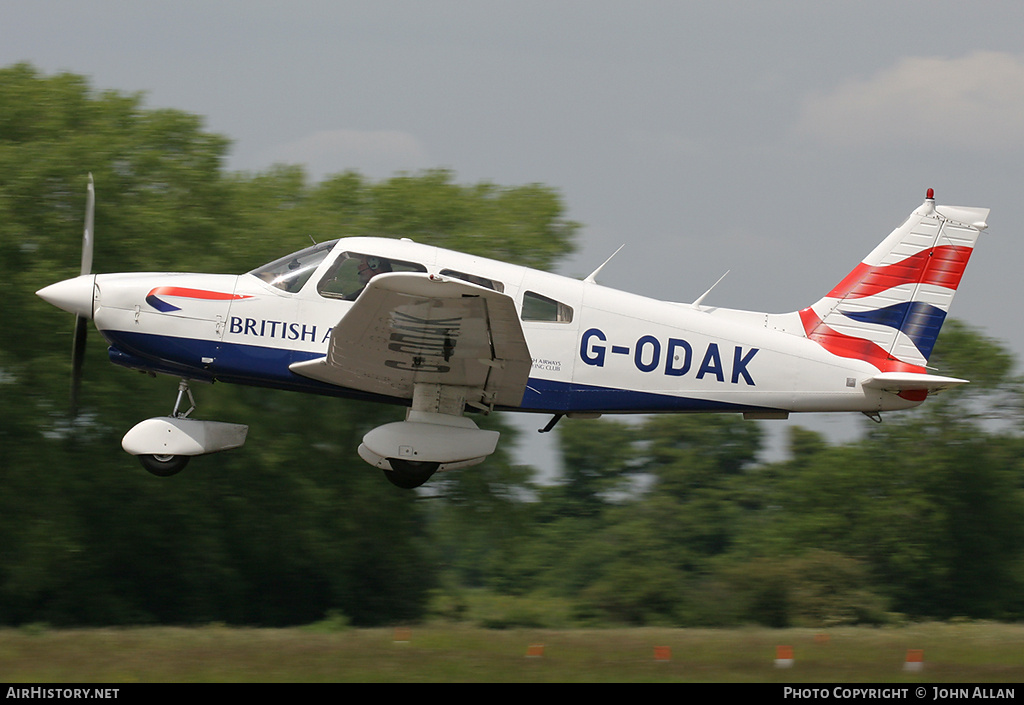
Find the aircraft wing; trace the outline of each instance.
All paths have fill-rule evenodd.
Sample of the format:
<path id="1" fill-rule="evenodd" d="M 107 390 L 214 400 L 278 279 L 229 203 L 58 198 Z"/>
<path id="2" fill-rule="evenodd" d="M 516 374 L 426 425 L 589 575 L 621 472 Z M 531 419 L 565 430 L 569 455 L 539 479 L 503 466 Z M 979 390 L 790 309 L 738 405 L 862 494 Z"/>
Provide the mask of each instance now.
<path id="1" fill-rule="evenodd" d="M 414 385 L 420 383 L 467 387 L 467 403 L 480 405 L 520 406 L 533 362 L 511 296 L 474 284 L 423 273 L 387 273 L 372 279 L 348 312 L 332 330 L 326 356 L 290 365 L 291 371 L 324 382 L 366 392 L 411 399 Z"/>

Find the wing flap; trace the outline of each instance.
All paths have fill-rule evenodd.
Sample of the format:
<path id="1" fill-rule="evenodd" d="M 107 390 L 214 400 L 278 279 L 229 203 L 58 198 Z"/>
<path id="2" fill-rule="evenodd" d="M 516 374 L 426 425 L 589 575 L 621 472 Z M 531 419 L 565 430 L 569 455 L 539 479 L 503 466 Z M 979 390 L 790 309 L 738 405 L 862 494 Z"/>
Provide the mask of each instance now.
<path id="1" fill-rule="evenodd" d="M 324 382 L 366 392 L 411 399 L 415 384 L 436 384 L 468 388 L 467 402 L 487 405 L 518 406 L 522 400 L 531 366 L 531 358 L 512 298 L 504 294 L 466 282 L 420 273 L 392 273 L 375 276 L 332 332 L 325 357 L 289 366 L 293 372 Z"/>

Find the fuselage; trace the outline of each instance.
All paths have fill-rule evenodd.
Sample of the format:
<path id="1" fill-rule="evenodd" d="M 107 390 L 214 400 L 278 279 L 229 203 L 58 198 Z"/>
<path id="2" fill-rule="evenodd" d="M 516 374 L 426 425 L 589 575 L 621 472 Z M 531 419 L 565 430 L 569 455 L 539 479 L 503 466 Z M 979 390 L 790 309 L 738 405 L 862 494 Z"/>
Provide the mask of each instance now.
<path id="1" fill-rule="evenodd" d="M 92 319 L 109 344 L 111 361 L 127 367 L 188 378 L 404 403 L 409 400 L 383 398 L 313 380 L 290 371 L 290 365 L 324 356 L 334 327 L 354 305 L 360 282 L 344 266 L 360 257 L 394 263 L 402 269 L 458 279 L 503 292 L 514 301 L 533 364 L 528 384 L 517 410 L 554 413 L 642 413 L 696 411 L 729 411 L 757 413 L 816 411 L 876 411 L 907 408 L 919 403 L 860 384 L 879 370 L 863 360 L 838 357 L 800 334 L 796 314 L 773 315 L 723 311 L 652 299 L 532 269 L 402 240 L 379 238 L 348 238 L 310 248 L 243 275 L 152 273 L 87 275 L 93 280 Z"/>

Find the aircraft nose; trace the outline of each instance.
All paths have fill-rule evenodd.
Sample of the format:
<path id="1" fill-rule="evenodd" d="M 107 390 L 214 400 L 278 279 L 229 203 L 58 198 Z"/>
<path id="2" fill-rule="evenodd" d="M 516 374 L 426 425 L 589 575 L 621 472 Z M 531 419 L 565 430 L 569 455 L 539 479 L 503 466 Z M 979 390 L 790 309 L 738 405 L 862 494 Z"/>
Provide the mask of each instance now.
<path id="1" fill-rule="evenodd" d="M 85 318 L 91 319 L 93 314 L 94 290 L 95 275 L 82 275 L 77 277 L 52 284 L 37 291 L 37 295 L 49 303 L 61 309 Z"/>

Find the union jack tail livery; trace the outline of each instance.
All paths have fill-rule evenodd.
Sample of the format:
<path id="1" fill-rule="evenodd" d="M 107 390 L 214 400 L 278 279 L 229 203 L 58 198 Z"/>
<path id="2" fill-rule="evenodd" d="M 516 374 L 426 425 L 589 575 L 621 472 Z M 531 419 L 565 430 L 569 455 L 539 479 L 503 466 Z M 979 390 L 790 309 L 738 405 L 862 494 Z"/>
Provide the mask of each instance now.
<path id="1" fill-rule="evenodd" d="M 935 205 L 933 189 L 928 189 L 926 200 L 852 271 L 822 299 L 799 312 L 805 335 L 837 356 L 866 360 L 884 373 L 926 373 L 926 365 L 979 235 L 987 226 L 988 209 Z"/>

